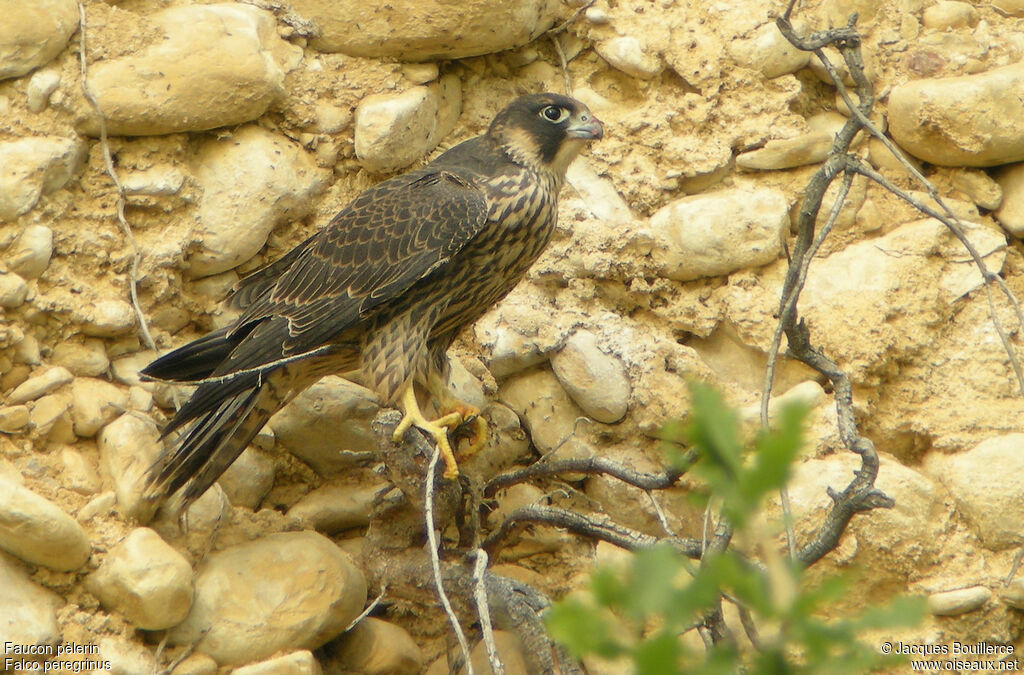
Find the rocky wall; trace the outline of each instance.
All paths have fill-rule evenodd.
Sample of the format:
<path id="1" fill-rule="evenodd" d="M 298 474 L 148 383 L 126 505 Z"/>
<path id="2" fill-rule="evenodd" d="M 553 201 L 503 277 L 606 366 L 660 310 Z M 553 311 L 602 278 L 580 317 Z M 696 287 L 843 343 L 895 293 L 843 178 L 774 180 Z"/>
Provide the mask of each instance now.
<path id="1" fill-rule="evenodd" d="M 159 450 L 158 430 L 181 392 L 138 379 L 138 370 L 154 357 L 129 299 L 132 276 L 157 350 L 166 351 L 232 319 L 220 302 L 238 278 L 289 250 L 366 187 L 483 131 L 495 112 L 517 94 L 570 89 L 605 122 L 606 136 L 571 167 L 553 243 L 522 284 L 453 347 L 453 389 L 486 412 L 489 446 L 464 467 L 482 477 L 550 453 L 609 457 L 646 471 L 662 463 L 659 433 L 664 422 L 687 417 L 687 378 L 714 382 L 753 424 L 798 200 L 847 113 L 820 65 L 785 42 L 771 20 L 785 4 L 772 1 L 598 0 L 579 14 L 573 1 L 392 0 L 386 4 L 323 0 L 209 3 L 185 0 L 86 0 L 85 60 L 95 107 L 82 94 L 80 6 L 73 0 L 0 1 L 0 546 L 0 645 L 52 647 L 52 655 L 4 657 L 105 661 L 118 673 L 149 673 L 195 647 L 172 673 L 391 673 L 442 669 L 447 625 L 435 604 L 390 600 L 354 631 L 343 631 L 383 583 L 368 567 L 422 546 L 418 520 L 400 509 L 384 523 L 374 516 L 392 492 L 377 468 L 370 425 L 380 406 L 371 393 L 336 377 L 325 378 L 276 415 L 243 456 L 190 512 L 187 533 L 163 520 L 144 528 L 132 519 L 140 476 Z M 1024 403 L 991 319 L 980 276 L 952 235 L 884 190 L 858 179 L 808 278 L 801 306 L 813 339 L 853 377 L 859 423 L 883 456 L 878 483 L 897 507 L 860 516 L 815 573 L 859 570 L 858 593 L 840 612 L 884 601 L 899 591 L 929 594 L 933 614 L 903 641 L 1020 643 L 1024 580 L 1002 585 L 1024 536 Z M 796 23 L 813 29 L 842 24 L 857 11 L 880 124 L 968 224 L 967 236 L 1019 296 L 1024 296 L 1024 96 L 1024 5 L 1020 1 L 818 0 L 799 4 Z M 798 537 L 812 531 L 829 506 L 826 487 L 843 488 L 858 463 L 839 443 L 831 398 L 808 368 L 783 360 L 775 391 L 813 406 L 809 442 L 790 489 Z M 495 567 L 557 598 L 580 583 L 601 550 L 583 539 L 542 527 L 522 534 Z M 520 504 L 566 500 L 656 535 L 663 527 L 648 495 L 596 476 L 554 492 L 523 485 L 499 495 L 490 523 Z M 703 521 L 680 488 L 656 496 L 674 532 L 696 535 Z M 861 139 L 858 151 L 890 181 L 925 196 L 877 140 Z M 139 259 L 117 216 L 118 189 L 107 171 L 105 133 Z M 514 635 L 501 634 L 506 663 L 526 662 Z M 1012 308 L 997 302 L 1003 325 L 1015 326 Z M 82 647 L 78 654 L 53 655 L 61 644 Z"/>

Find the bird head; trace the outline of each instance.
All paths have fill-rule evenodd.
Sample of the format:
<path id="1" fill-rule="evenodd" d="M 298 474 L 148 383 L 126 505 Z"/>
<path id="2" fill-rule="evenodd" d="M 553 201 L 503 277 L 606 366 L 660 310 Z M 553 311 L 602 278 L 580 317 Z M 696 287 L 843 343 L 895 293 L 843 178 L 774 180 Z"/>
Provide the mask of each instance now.
<path id="1" fill-rule="evenodd" d="M 603 126 L 585 104 L 573 98 L 553 93 L 543 93 L 517 98 L 498 114 L 490 126 L 488 133 L 512 160 L 540 171 L 550 171 L 561 180 L 570 164 L 588 142 L 603 138 Z"/>

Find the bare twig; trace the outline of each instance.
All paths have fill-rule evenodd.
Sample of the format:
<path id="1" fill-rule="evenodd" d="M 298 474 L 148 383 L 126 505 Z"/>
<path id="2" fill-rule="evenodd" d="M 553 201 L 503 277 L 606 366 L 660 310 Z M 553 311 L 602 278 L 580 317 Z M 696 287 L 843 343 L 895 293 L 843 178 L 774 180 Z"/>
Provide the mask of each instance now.
<path id="1" fill-rule="evenodd" d="M 484 488 L 484 496 L 493 496 L 498 490 L 539 477 L 564 473 L 595 474 L 609 475 L 635 487 L 645 490 L 665 489 L 674 485 L 696 459 L 696 453 L 691 450 L 684 457 L 681 467 L 670 467 L 664 473 L 656 474 L 637 472 L 625 466 L 601 457 L 549 460 L 542 460 L 526 467 L 501 474 L 490 480 Z"/>
<path id="2" fill-rule="evenodd" d="M 355 627 L 374 611 L 386 595 L 387 587 L 386 585 L 382 587 L 380 594 L 357 616 L 357 617 L 350 622 L 343 632 L 351 631 Z"/>
<path id="3" fill-rule="evenodd" d="M 78 2 L 80 21 L 80 69 L 83 94 L 88 102 L 95 111 L 98 119 L 100 131 L 100 142 L 106 170 L 117 191 L 116 208 L 118 221 L 123 233 L 131 248 L 133 253 L 129 274 L 129 292 L 131 303 L 137 319 L 141 336 L 145 345 L 150 349 L 156 351 L 156 345 L 149 330 L 148 322 L 139 302 L 138 293 L 138 277 L 142 254 L 125 215 L 125 207 L 126 201 L 124 188 L 115 170 L 109 144 L 106 118 L 101 109 L 89 86 L 87 77 L 88 71 L 87 44 L 86 40 L 87 24 L 84 3 Z"/>
<path id="4" fill-rule="evenodd" d="M 499 656 L 494 637 L 489 608 L 485 580 L 485 573 L 487 568 L 488 558 L 487 553 L 479 547 L 473 554 L 475 560 L 473 576 L 474 588 L 474 597 L 481 626 L 482 638 L 488 657 L 489 662 L 493 675 L 504 675 L 504 668 Z"/>

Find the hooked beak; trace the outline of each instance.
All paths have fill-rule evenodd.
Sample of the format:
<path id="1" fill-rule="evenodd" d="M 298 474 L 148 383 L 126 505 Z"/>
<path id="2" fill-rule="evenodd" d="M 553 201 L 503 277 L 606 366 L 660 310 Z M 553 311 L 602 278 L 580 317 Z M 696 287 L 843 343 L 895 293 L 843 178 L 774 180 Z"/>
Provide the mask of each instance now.
<path id="1" fill-rule="evenodd" d="M 603 138 L 603 127 L 601 121 L 595 117 L 590 116 L 583 120 L 577 121 L 567 128 L 567 137 L 586 140 L 595 140 Z"/>

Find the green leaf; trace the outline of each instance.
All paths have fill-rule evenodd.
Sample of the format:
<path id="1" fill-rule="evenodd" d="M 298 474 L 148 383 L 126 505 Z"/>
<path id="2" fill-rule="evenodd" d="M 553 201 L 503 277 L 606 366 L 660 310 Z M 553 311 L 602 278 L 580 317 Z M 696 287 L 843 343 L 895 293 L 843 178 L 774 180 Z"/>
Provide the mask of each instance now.
<path id="1" fill-rule="evenodd" d="M 624 653 L 624 647 L 610 635 L 610 624 L 606 616 L 593 608 L 587 607 L 576 598 L 569 598 L 552 606 L 544 617 L 549 631 L 554 639 L 567 647 L 574 656 L 578 658 L 587 654 L 596 654 L 606 658 L 613 658 Z"/>
<path id="2" fill-rule="evenodd" d="M 679 662 L 680 650 L 678 640 L 675 634 L 667 631 L 662 631 L 661 633 L 639 644 L 633 651 L 633 659 L 636 666 L 637 673 L 646 674 L 669 674 L 679 672 Z"/>

